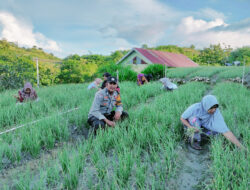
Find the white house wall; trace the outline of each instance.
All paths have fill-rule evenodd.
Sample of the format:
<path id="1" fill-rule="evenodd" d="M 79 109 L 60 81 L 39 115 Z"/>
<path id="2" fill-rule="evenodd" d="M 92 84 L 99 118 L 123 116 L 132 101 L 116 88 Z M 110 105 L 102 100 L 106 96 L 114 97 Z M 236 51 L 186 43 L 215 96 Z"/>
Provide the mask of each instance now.
<path id="1" fill-rule="evenodd" d="M 133 52 L 125 58 L 120 64 L 132 64 L 133 63 L 133 59 L 136 55 L 136 52 Z"/>
<path id="2" fill-rule="evenodd" d="M 144 59 L 144 57 L 140 55 L 140 54 L 135 51 L 134 51 L 124 59 L 121 63 L 122 64 L 133 64 L 133 60 L 135 57 L 140 58 L 136 60 L 136 64 L 141 64 L 141 60 L 143 59 L 147 64 L 151 64 L 151 62 L 148 62 L 148 61 Z"/>
<path id="3" fill-rule="evenodd" d="M 139 64 L 141 64 L 141 58 L 137 56 L 136 61 L 137 66 Z"/>

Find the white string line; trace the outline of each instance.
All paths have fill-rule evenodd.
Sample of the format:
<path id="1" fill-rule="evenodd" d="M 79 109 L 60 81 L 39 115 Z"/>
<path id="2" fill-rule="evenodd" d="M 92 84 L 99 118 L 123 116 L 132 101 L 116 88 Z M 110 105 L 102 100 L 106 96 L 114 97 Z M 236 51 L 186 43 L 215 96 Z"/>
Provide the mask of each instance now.
<path id="1" fill-rule="evenodd" d="M 54 115 L 50 116 L 48 116 L 35 121 L 32 121 L 32 122 L 21 125 L 7 130 L 2 132 L 0 132 L 0 135 L 10 132 L 23 127 L 27 125 L 33 124 L 45 119 L 51 117 L 56 116 Z M 68 110 L 64 112 L 59 113 L 57 116 L 60 115 L 70 112 L 80 109 L 78 108 L 75 108 Z"/>

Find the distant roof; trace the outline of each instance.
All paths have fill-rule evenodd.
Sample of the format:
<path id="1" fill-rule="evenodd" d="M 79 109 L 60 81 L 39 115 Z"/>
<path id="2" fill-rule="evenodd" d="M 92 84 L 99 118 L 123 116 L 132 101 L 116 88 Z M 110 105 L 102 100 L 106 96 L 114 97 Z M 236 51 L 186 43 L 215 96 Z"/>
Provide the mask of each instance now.
<path id="1" fill-rule="evenodd" d="M 139 53 L 148 60 L 154 64 L 159 64 L 166 65 L 170 67 L 197 67 L 198 65 L 186 56 L 182 54 L 173 53 L 160 51 L 154 50 L 145 49 L 141 48 L 134 48 L 117 63 L 117 64 L 119 63 L 134 51 L 138 52 Z"/>

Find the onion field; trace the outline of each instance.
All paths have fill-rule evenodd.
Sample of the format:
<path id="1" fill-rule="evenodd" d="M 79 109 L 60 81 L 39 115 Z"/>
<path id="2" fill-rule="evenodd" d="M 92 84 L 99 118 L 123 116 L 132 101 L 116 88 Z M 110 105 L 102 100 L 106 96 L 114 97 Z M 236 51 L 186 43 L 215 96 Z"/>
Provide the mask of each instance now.
<path id="1" fill-rule="evenodd" d="M 167 77 L 172 78 L 183 78 L 202 77 L 206 77 L 211 78 L 216 76 L 217 79 L 220 80 L 231 78 L 242 77 L 242 75 L 244 67 L 240 66 L 224 67 L 210 67 L 202 66 L 204 67 L 200 67 L 182 68 L 171 68 L 167 69 Z M 246 65 L 245 70 L 245 74 L 249 72 L 250 72 L 250 67 Z"/>
<path id="2" fill-rule="evenodd" d="M 178 181 L 179 169 L 182 164 L 181 160 L 185 159 L 180 156 L 177 147 L 183 145 L 183 128 L 179 118 L 182 113 L 189 105 L 200 101 L 202 97 L 208 93 L 215 94 L 220 103 L 220 108 L 228 126 L 246 148 L 250 148 L 249 138 L 250 132 L 249 126 L 250 120 L 250 91 L 238 84 L 228 83 L 219 83 L 214 86 L 196 82 L 191 82 L 181 86 L 173 92 L 162 91 L 160 82 L 155 82 L 139 87 L 134 83 L 124 82 L 120 84 L 121 94 L 124 110 L 129 112 L 129 118 L 112 128 L 98 131 L 97 135 L 93 135 L 90 129 L 86 136 L 82 133 L 83 128 L 88 129 L 87 116 L 94 97 L 95 91 L 87 91 L 87 84 L 58 85 L 58 86 L 42 88 L 37 90 L 39 101 L 17 104 L 12 95 L 17 91 L 8 91 L 1 93 L 0 100 L 0 154 L 0 189 L 18 189 L 22 190 L 31 189 L 152 189 L 172 189 L 169 182 L 174 180 Z M 210 163 L 207 169 L 211 172 L 206 183 L 202 183 L 201 189 L 247 189 L 249 184 L 249 153 L 245 150 L 240 150 L 219 136 L 212 139 L 209 147 L 210 157 Z M 175 75 L 181 77 L 181 72 L 188 74 L 194 72 L 202 74 L 203 70 L 192 69 L 187 71 L 182 70 Z M 23 127 L 9 132 L 2 133 L 19 125 Z M 209 72 L 216 74 L 226 72 L 218 69 Z"/>

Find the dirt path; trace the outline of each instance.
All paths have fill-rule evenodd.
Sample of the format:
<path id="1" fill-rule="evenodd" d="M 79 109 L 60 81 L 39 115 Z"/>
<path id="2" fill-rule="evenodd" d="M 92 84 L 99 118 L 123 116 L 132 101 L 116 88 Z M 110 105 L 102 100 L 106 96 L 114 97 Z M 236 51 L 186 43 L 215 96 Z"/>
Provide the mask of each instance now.
<path id="1" fill-rule="evenodd" d="M 211 164 L 210 157 L 209 152 L 210 154 L 209 146 L 210 148 L 210 144 L 207 144 L 203 146 L 203 150 L 200 150 L 202 151 L 192 149 L 190 145 L 184 142 L 181 142 L 179 147 L 177 148 L 178 160 L 179 164 L 177 173 L 175 178 L 173 178 L 170 182 L 170 188 L 176 190 L 191 190 L 204 189 L 205 184 L 210 182 L 208 181 L 211 177 L 210 169 L 209 168 Z M 215 85 L 211 84 L 205 93 L 205 95 L 208 95 L 213 93 L 213 86 Z"/>
<path id="2" fill-rule="evenodd" d="M 204 150 L 200 151 L 194 150 L 188 145 L 182 144 L 179 148 L 178 153 L 179 151 L 179 159 L 180 163 L 177 175 L 176 176 L 171 183 L 171 189 L 178 190 L 191 190 L 204 189 L 204 186 L 208 181 L 210 175 L 209 170 L 210 163 L 209 152 L 209 147 L 205 146 Z"/>

